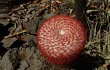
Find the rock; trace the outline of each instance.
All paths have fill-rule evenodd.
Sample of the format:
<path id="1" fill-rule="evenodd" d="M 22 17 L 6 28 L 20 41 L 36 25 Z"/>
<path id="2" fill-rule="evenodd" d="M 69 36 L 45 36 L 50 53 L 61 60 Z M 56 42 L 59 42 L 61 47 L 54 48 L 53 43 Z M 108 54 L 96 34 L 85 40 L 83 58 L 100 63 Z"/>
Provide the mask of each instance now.
<path id="1" fill-rule="evenodd" d="M 3 57 L 0 63 L 1 70 L 17 70 L 19 68 L 20 62 L 18 54 L 18 49 L 16 48 L 12 48 L 14 49 L 11 49 L 7 52 L 6 53 Z"/>
<path id="2" fill-rule="evenodd" d="M 11 46 L 17 39 L 14 37 L 12 38 L 3 39 L 2 42 L 4 43 L 3 46 L 4 47 L 6 48 Z"/>
<path id="3" fill-rule="evenodd" d="M 36 29 L 38 24 L 38 20 L 40 19 L 36 18 L 35 18 L 30 21 L 26 23 L 23 24 L 26 26 L 27 32 L 30 32 L 32 34 L 36 34 Z"/>
<path id="4" fill-rule="evenodd" d="M 48 19 L 46 18 L 51 18 L 49 17 L 56 15 L 52 12 L 48 14 L 47 12 L 44 16 L 44 18 Z"/>
<path id="5" fill-rule="evenodd" d="M 0 70 L 14 70 L 13 67 L 12 63 L 10 61 L 9 56 L 9 52 L 11 51 L 8 51 L 3 57 L 0 63 L 0 67 L 1 69 Z"/>
<path id="6" fill-rule="evenodd" d="M 25 65 L 21 64 L 19 70 L 21 70 L 25 68 L 27 70 L 42 70 L 42 67 L 43 69 L 46 65 L 44 63 L 45 59 L 40 55 L 38 51 L 36 51 L 36 47 L 34 46 L 30 46 L 26 48 L 22 47 L 19 48 L 19 56 L 21 60 L 21 62 L 26 62 L 23 64 L 27 64 Z"/>
<path id="7" fill-rule="evenodd" d="M 17 70 L 24 70 L 29 66 L 27 61 L 25 60 L 24 60 L 20 62 L 20 68 Z"/>
<path id="8" fill-rule="evenodd" d="M 10 50 L 6 52 L 2 59 L 0 59 L 0 70 L 49 70 L 50 66 L 41 55 L 39 51 L 37 49 L 36 44 L 35 46 L 34 42 L 30 41 L 24 44 L 24 45 L 19 48 L 8 49 Z"/>
<path id="9" fill-rule="evenodd" d="M 28 34 L 24 34 L 26 35 L 23 35 L 24 40 L 28 42 L 31 40 L 34 40 L 32 41 L 36 42 L 36 36 Z"/>

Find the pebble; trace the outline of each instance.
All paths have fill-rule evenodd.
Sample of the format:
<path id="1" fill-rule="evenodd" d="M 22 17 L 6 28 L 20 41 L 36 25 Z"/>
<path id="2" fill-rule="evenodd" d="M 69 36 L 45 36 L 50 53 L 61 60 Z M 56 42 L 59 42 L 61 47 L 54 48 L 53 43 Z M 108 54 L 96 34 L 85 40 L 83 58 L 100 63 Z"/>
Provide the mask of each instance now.
<path id="1" fill-rule="evenodd" d="M 24 34 L 26 35 L 23 35 L 24 40 L 28 42 L 28 41 L 33 40 L 35 43 L 36 41 L 36 36 L 28 34 Z"/>
<path id="2" fill-rule="evenodd" d="M 13 67 L 12 63 L 10 61 L 9 56 L 9 52 L 11 51 L 8 51 L 3 57 L 0 63 L 0 70 L 14 70 Z"/>
<path id="3" fill-rule="evenodd" d="M 33 19 L 27 23 L 24 23 L 24 24 L 26 27 L 27 32 L 30 32 L 32 34 L 36 34 L 36 30 L 38 22 L 39 19 L 37 18 L 35 18 Z M 31 15 L 30 14 L 30 16 L 31 16 Z"/>
<path id="4" fill-rule="evenodd" d="M 20 68 L 17 70 L 24 70 L 29 66 L 27 61 L 25 60 L 24 60 L 20 62 Z"/>
<path id="5" fill-rule="evenodd" d="M 17 40 L 14 36 L 13 38 L 10 38 L 4 39 L 0 42 L 4 43 L 3 46 L 3 47 L 7 48 L 11 46 L 13 43 L 14 42 Z"/>
<path id="6" fill-rule="evenodd" d="M 19 55 L 21 58 L 21 63 L 20 61 L 21 64 L 19 70 L 23 70 L 25 67 L 26 69 L 27 70 L 42 70 L 42 69 L 45 65 L 46 64 L 42 62 L 46 59 L 40 59 L 39 57 L 43 58 L 42 57 L 36 50 L 36 47 L 35 46 L 31 46 L 26 48 L 22 47 L 20 48 L 19 51 Z M 27 67 L 28 68 L 26 68 L 26 67 Z"/>
<path id="7" fill-rule="evenodd" d="M 52 12 L 48 14 L 47 13 L 44 15 L 44 19 L 45 17 L 46 19 L 51 17 L 52 16 L 56 15 Z"/>
<path id="8" fill-rule="evenodd" d="M 49 70 L 49 65 L 46 64 L 48 64 L 45 60 L 41 55 L 37 49 L 36 44 L 24 47 L 22 46 L 18 48 L 14 48 L 12 49 L 11 47 L 11 50 L 9 47 L 17 40 L 15 37 L 13 37 L 4 39 L 1 41 L 3 44 L 2 46 L 6 48 L 9 48 L 9 49 L 5 54 L 4 56 L 3 54 L 3 58 L 0 59 L 0 70 L 15 70 L 15 68 L 18 64 L 18 66 L 17 70 Z M 17 32 L 21 29 L 21 26 L 19 24 L 21 21 L 19 20 L 22 20 L 24 25 L 25 27 L 26 25 L 26 31 L 31 33 L 29 34 L 25 34 L 24 32 L 23 36 L 23 40 L 27 42 L 32 41 L 30 40 L 34 41 L 35 44 L 36 40 L 36 30 L 38 23 L 42 22 L 42 19 L 40 19 L 37 17 L 35 17 L 35 14 L 38 13 L 39 9 L 37 8 L 40 8 L 35 6 L 37 5 L 33 4 L 29 4 L 31 5 L 28 5 L 27 9 L 25 9 L 17 8 L 12 11 L 15 11 L 11 13 L 10 16 L 11 20 L 14 21 L 15 24 L 18 24 L 17 26 L 10 27 L 9 30 L 11 34 L 14 30 Z M 2 24 L 7 25 L 9 22 L 9 20 L 6 21 L 6 19 L 2 21 L 1 17 L 2 18 L 6 18 L 9 16 L 6 14 L 0 14 L 0 20 Z M 49 15 L 47 14 L 46 16 L 45 14 L 45 18 L 47 18 L 51 16 L 51 15 L 55 15 L 52 13 Z M 44 6 L 43 3 L 42 6 Z M 20 61 L 19 59 L 20 57 Z M 24 18 L 21 18 L 22 17 Z"/>

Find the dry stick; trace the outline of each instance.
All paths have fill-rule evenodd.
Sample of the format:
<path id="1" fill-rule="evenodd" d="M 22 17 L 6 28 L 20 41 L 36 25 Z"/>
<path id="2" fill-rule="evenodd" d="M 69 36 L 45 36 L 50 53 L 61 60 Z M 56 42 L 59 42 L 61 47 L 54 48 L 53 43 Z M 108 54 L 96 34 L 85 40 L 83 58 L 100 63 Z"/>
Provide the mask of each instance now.
<path id="1" fill-rule="evenodd" d="M 5 39 L 11 37 L 16 36 L 14 35 L 18 35 L 22 33 L 26 32 L 26 30 L 22 30 L 22 31 L 12 34 L 9 35 L 4 37 Z M 35 17 L 39 15 L 42 11 L 48 8 L 50 6 L 46 6 L 46 7 L 42 9 L 37 13 Z M 11 13 L 12 13 L 12 12 L 11 11 Z"/>
<path id="2" fill-rule="evenodd" d="M 25 30 L 23 30 L 19 32 L 12 34 L 9 35 L 4 37 L 5 39 L 11 37 L 16 36 L 14 35 L 18 35 L 26 32 L 26 28 Z"/>

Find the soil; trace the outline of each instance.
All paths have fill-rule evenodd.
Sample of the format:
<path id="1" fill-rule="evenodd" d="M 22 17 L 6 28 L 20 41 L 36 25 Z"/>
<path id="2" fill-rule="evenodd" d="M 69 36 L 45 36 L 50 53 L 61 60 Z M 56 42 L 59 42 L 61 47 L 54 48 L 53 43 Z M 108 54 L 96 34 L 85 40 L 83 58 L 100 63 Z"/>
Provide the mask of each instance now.
<path id="1" fill-rule="evenodd" d="M 92 55 L 94 52 L 94 47 L 97 52 L 97 48 L 92 46 L 99 46 L 101 42 L 95 42 L 94 44 L 94 38 L 97 37 L 96 39 L 100 38 L 96 35 L 97 34 L 101 33 L 99 32 L 98 32 L 100 28 L 98 27 L 102 27 L 102 33 L 101 35 L 104 39 L 107 38 L 102 36 L 104 35 L 106 36 L 104 32 L 108 35 L 110 30 L 109 31 L 109 26 L 108 22 L 110 22 L 110 20 L 106 21 L 101 20 L 103 15 L 103 11 L 94 11 L 95 8 L 96 10 L 98 6 L 102 4 L 97 4 L 97 5 L 90 3 L 88 6 L 88 8 L 82 7 L 82 9 L 78 9 L 82 6 L 83 6 L 83 2 L 81 5 L 76 3 L 76 5 L 80 5 L 79 6 L 75 6 L 74 1 L 78 2 L 76 1 L 78 0 L 0 0 L 0 70 L 71 70 L 68 68 L 57 67 L 53 65 L 52 65 L 45 60 L 44 57 L 42 57 L 37 48 L 36 41 L 37 30 L 42 21 L 52 16 L 59 14 L 64 14 L 69 15 L 78 19 L 82 22 L 84 23 L 85 27 L 87 27 L 88 34 L 88 41 L 87 45 L 89 45 L 90 50 L 89 48 L 89 51 L 87 47 L 85 50 L 86 50 L 86 54 L 82 55 L 81 56 L 80 60 L 78 62 L 78 66 L 76 63 L 76 69 L 80 70 L 84 69 L 85 70 L 92 70 L 99 67 L 100 66 L 105 63 L 105 60 L 101 57 L 92 57 Z M 109 20 L 110 18 L 110 10 L 108 5 L 106 5 L 106 10 L 109 10 Z M 86 18 L 88 18 L 88 24 L 89 26 L 86 26 L 87 22 L 86 23 Z M 103 42 L 100 46 L 104 45 L 105 46 L 107 42 Z M 95 30 L 95 23 L 97 23 L 97 30 Z M 86 12 L 84 11 L 88 9 L 91 9 Z M 80 14 L 82 14 L 82 15 L 79 19 Z M 79 2 L 84 0 L 82 0 L 81 0 L 77 3 L 81 3 Z M 92 40 L 92 45 L 90 45 Z M 109 4 L 110 4 L 110 0 L 109 0 Z M 105 52 L 107 52 L 110 50 L 106 49 L 109 50 Z M 85 3 L 84 6 L 86 6 Z M 108 38 L 106 39 L 110 39 L 110 38 Z M 105 3 L 102 5 L 103 6 Z M 77 8 L 76 10 L 74 9 Z M 99 15 L 102 14 L 101 16 Z M 100 16 L 101 18 L 98 17 Z M 73 70 L 75 69 L 70 69 Z M 105 45 L 104 44 L 103 43 L 105 43 Z"/>
<path id="2" fill-rule="evenodd" d="M 50 6 L 49 8 L 50 1 L 46 0 L 34 0 L 36 1 L 28 0 L 18 0 L 20 1 L 12 0 L 1 0 L 0 3 L 0 37 L 0 70 L 50 70 L 52 67 L 52 65 L 51 65 L 42 57 L 37 49 L 36 40 L 36 34 L 38 26 L 42 23 L 42 21 L 46 19 L 47 18 L 51 17 L 51 16 L 56 14 L 52 12 L 51 11 Z M 61 69 L 62 68 L 56 67 L 54 68 L 57 70 Z M 58 3 L 56 1 L 54 5 L 53 3 L 53 6 Z M 48 9 L 50 10 L 47 10 Z"/>

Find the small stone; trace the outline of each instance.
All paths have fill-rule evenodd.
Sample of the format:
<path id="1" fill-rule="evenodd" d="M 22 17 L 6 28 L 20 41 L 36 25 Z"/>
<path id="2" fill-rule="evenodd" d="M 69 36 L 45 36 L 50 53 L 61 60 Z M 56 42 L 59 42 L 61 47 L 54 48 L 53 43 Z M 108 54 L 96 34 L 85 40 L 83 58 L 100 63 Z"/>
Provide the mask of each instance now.
<path id="1" fill-rule="evenodd" d="M 26 69 L 27 70 L 42 70 L 43 67 L 44 69 L 45 64 L 43 63 L 45 59 L 40 59 L 42 58 L 40 54 L 36 51 L 36 47 L 35 46 L 31 46 L 26 48 L 21 47 L 19 50 L 19 55 L 21 59 L 21 63 L 22 63 L 20 66 L 20 70 L 23 70 L 25 67 Z M 26 61 L 25 62 L 25 60 L 26 60 Z M 25 66 L 25 64 L 26 64 L 26 65 Z M 27 64 L 28 64 L 28 65 L 27 66 Z M 26 67 L 27 67 L 28 68 L 26 68 Z"/>
<path id="2" fill-rule="evenodd" d="M 13 67 L 12 63 L 10 61 L 9 56 L 9 52 L 11 51 L 8 51 L 3 57 L 0 63 L 0 70 L 14 70 Z"/>
<path id="3" fill-rule="evenodd" d="M 27 61 L 25 60 L 24 60 L 20 62 L 20 69 L 18 70 L 24 70 L 29 66 Z"/>
<path id="4" fill-rule="evenodd" d="M 48 14 L 46 13 L 44 16 L 44 18 L 51 18 L 49 17 L 56 15 L 52 12 Z"/>
<path id="5" fill-rule="evenodd" d="M 38 24 L 38 20 L 40 19 L 37 18 L 35 18 L 33 19 L 27 23 L 23 24 L 26 26 L 27 32 L 30 32 L 32 34 L 36 34 L 36 29 Z"/>
<path id="6" fill-rule="evenodd" d="M 3 46 L 4 47 L 6 48 L 11 46 L 13 43 L 13 42 L 17 40 L 14 36 L 13 38 L 2 39 L 4 40 L 0 41 L 4 43 Z"/>

